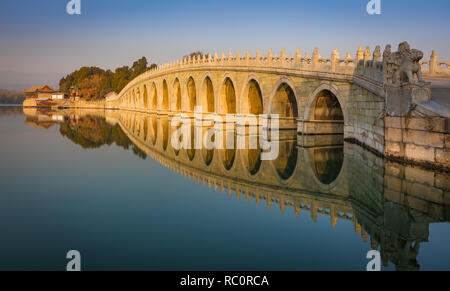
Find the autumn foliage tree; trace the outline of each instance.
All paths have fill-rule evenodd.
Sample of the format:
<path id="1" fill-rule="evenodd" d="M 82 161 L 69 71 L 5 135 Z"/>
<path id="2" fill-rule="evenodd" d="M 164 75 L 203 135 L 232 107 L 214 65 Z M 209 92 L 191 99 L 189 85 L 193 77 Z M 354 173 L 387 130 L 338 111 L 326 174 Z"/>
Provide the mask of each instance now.
<path id="1" fill-rule="evenodd" d="M 96 67 L 83 67 L 61 79 L 59 83 L 61 91 L 68 93 L 69 88 L 73 85 L 77 85 L 80 90 L 80 98 L 88 100 L 98 100 L 104 98 L 105 95 L 113 91 L 119 93 L 131 80 L 150 69 L 156 67 L 155 63 L 149 66 L 146 58 L 142 56 L 142 58 L 134 62 L 131 68 L 127 66 L 119 67 L 113 72 L 110 70 L 106 70 Z"/>

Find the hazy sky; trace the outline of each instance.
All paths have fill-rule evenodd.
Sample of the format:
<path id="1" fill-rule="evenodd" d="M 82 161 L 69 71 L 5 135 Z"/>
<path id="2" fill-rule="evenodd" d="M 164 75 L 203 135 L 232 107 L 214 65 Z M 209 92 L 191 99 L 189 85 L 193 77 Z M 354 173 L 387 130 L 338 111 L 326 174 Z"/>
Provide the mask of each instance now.
<path id="1" fill-rule="evenodd" d="M 264 55 L 270 47 L 278 54 L 284 46 L 291 55 L 297 47 L 310 54 L 316 45 L 323 56 L 328 56 L 334 47 L 338 47 L 342 57 L 348 50 L 354 55 L 358 45 L 369 46 L 392 44 L 396 47 L 399 42 L 406 40 L 414 47 L 423 50 L 427 59 L 434 48 L 440 59 L 450 60 L 450 20 L 448 16 L 450 0 L 421 0 L 382 0 L 382 15 L 367 15 L 366 6 L 369 0 L 262 0 L 218 1 L 196 0 L 186 1 L 158 0 L 82 0 L 82 16 L 73 16 L 66 14 L 66 5 L 70 0 L 0 0 L 0 71 L 12 71 L 30 74 L 43 73 L 52 75 L 65 74 L 84 65 L 112 68 L 129 64 L 144 55 L 151 61 L 159 64 L 179 58 L 195 49 L 207 52 L 239 50 L 244 54 L 248 47 L 254 55 L 257 48 L 261 48 Z"/>

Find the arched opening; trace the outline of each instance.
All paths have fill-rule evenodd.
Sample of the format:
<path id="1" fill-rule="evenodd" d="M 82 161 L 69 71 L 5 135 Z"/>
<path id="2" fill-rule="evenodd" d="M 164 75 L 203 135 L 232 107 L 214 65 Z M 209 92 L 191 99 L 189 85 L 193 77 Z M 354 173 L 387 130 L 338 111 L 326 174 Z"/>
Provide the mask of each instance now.
<path id="1" fill-rule="evenodd" d="M 325 185 L 329 185 L 335 181 L 338 177 L 342 169 L 343 164 L 344 160 L 344 151 L 342 146 L 337 147 L 310 149 L 311 157 L 311 165 L 315 175 L 320 182 Z"/>
<path id="2" fill-rule="evenodd" d="M 236 108 L 236 95 L 234 86 L 230 78 L 226 78 L 226 79 L 222 87 L 221 100 L 221 113 L 228 114 L 235 114 L 237 113 Z"/>
<path id="3" fill-rule="evenodd" d="M 334 93 L 329 90 L 321 90 L 315 97 L 309 108 L 310 112 L 306 115 L 309 117 L 304 127 L 304 134 L 313 135 L 342 135 L 344 132 L 344 114 L 340 102 Z"/>
<path id="4" fill-rule="evenodd" d="M 317 96 L 315 101 L 313 105 L 314 110 L 313 115 L 313 120 L 328 120 L 343 121 L 344 119 L 343 112 L 339 102 L 337 98 L 333 93 L 328 90 L 322 90 Z"/>
<path id="5" fill-rule="evenodd" d="M 148 96 L 147 87 L 145 84 L 143 87 L 143 98 L 144 108 L 147 109 L 148 109 L 148 104 L 149 104 L 148 100 Z"/>
<path id="6" fill-rule="evenodd" d="M 163 110 L 168 110 L 168 106 L 169 102 L 168 103 L 169 98 L 168 87 L 166 80 L 164 80 L 163 83 L 163 98 L 161 106 L 162 111 Z"/>
<path id="7" fill-rule="evenodd" d="M 197 103 L 196 102 L 197 98 L 196 97 L 196 88 L 195 83 L 192 77 L 190 77 L 187 84 L 188 102 L 188 107 L 187 109 L 192 112 L 193 112 L 195 107 Z"/>
<path id="8" fill-rule="evenodd" d="M 256 80 L 251 79 L 247 86 L 245 92 L 247 94 L 245 94 L 242 113 L 258 115 L 263 114 L 263 102 L 261 90 L 259 85 Z"/>
<path id="9" fill-rule="evenodd" d="M 173 86 L 173 105 L 173 110 L 176 111 L 181 111 L 181 90 L 180 83 L 178 79 L 176 79 Z"/>
<path id="10" fill-rule="evenodd" d="M 142 103 L 141 96 L 140 88 L 137 88 L 136 105 L 135 103 L 136 107 L 135 105 L 136 108 L 140 107 Z"/>
<path id="11" fill-rule="evenodd" d="M 207 113 L 211 113 L 215 112 L 214 95 L 214 91 L 212 82 L 210 78 L 206 77 L 203 84 L 202 89 L 202 111 Z"/>
<path id="12" fill-rule="evenodd" d="M 158 107 L 158 100 L 156 84 L 154 83 L 153 82 L 151 89 L 151 109 L 156 110 Z"/>
<path id="13" fill-rule="evenodd" d="M 297 127 L 298 109 L 297 103 L 294 91 L 292 89 L 287 83 L 282 83 L 278 88 L 272 100 L 270 110 L 270 114 L 278 114 L 280 119 L 280 129 L 292 129 Z"/>
<path id="14" fill-rule="evenodd" d="M 279 141 L 279 154 L 277 158 L 272 162 L 277 172 L 281 179 L 286 180 L 290 178 L 293 174 L 296 168 L 297 164 L 298 151 L 297 146 L 297 141 L 287 141 L 283 142 Z"/>

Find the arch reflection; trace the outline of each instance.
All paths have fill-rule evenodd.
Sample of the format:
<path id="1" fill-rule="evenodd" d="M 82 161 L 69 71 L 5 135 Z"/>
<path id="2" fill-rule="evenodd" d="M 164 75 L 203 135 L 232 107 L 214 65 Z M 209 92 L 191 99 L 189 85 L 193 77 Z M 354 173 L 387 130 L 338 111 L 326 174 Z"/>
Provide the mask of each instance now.
<path id="1" fill-rule="evenodd" d="M 235 150 L 227 155 L 224 151 L 220 157 L 213 151 L 202 149 L 203 162 L 201 158 L 190 160 L 189 156 L 175 154 L 170 141 L 171 133 L 178 128 L 169 125 L 170 119 L 123 111 L 63 111 L 47 109 L 36 113 L 29 112 L 24 122 L 40 131 L 59 124 L 60 134 L 84 148 L 91 149 L 113 144 L 125 149 L 131 149 L 133 153 L 144 159 L 148 156 L 159 163 L 182 176 L 216 190 L 227 191 L 232 196 L 272 210 L 277 206 L 283 213 L 291 211 L 305 220 L 301 213 L 308 213 L 315 222 L 319 216 L 327 216 L 333 227 L 339 227 L 339 221 L 346 221 L 353 224 L 357 236 L 381 252 L 384 263 L 392 262 L 398 270 L 416 270 L 420 268 L 418 251 L 421 244 L 429 244 L 429 224 L 450 221 L 449 202 L 433 194 L 449 192 L 448 186 L 427 183 L 421 176 L 405 175 L 417 172 L 418 168 L 386 161 L 355 145 L 346 143 L 342 146 L 319 146 L 311 144 L 306 147 L 299 147 L 295 139 L 280 135 L 280 154 L 275 161 L 260 161 L 260 149 Z M 445 173 L 421 170 L 422 173 L 446 179 Z M 151 118 L 155 120 L 161 136 L 153 144 L 153 136 L 157 137 Z M 318 186 L 315 180 L 324 185 L 334 185 L 325 191 Z M 258 174 L 250 179 L 248 172 Z M 409 193 L 420 186 L 420 192 Z M 146 123 L 150 132 L 146 135 Z"/>
<path id="2" fill-rule="evenodd" d="M 286 180 L 292 177 L 297 165 L 298 154 L 297 145 L 297 141 L 280 141 L 279 146 L 279 153 L 278 158 L 273 161 L 273 164 L 277 173 L 281 179 Z"/>
<path id="3" fill-rule="evenodd" d="M 158 137 L 158 123 L 157 116 L 153 115 L 150 115 L 151 131 L 151 137 L 153 145 L 155 145 L 157 141 Z"/>
<path id="4" fill-rule="evenodd" d="M 325 148 L 311 149 L 312 165 L 314 172 L 319 181 L 325 185 L 329 185 L 335 181 L 338 177 L 342 170 L 344 159 L 344 146 L 338 147 Z"/>

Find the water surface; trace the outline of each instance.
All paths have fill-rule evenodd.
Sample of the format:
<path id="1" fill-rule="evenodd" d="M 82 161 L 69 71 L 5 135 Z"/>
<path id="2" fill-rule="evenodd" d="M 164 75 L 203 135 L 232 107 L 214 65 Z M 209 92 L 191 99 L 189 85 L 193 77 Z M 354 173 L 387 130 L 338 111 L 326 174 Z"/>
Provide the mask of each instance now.
<path id="1" fill-rule="evenodd" d="M 367 264 L 366 253 L 372 249 L 381 250 L 385 270 L 433 270 L 450 269 L 449 174 L 388 162 L 353 144 L 345 143 L 338 137 L 327 139 L 300 137 L 287 133 L 282 138 L 279 157 L 273 161 L 260 161 L 261 150 L 174 150 L 169 139 L 173 131 L 168 117 L 129 112 L 84 110 L 75 111 L 26 110 L 0 107 L 0 225 L 2 232 L 0 255 L 0 270 L 65 270 L 67 251 L 75 249 L 82 254 L 82 270 L 365 270 Z"/>

